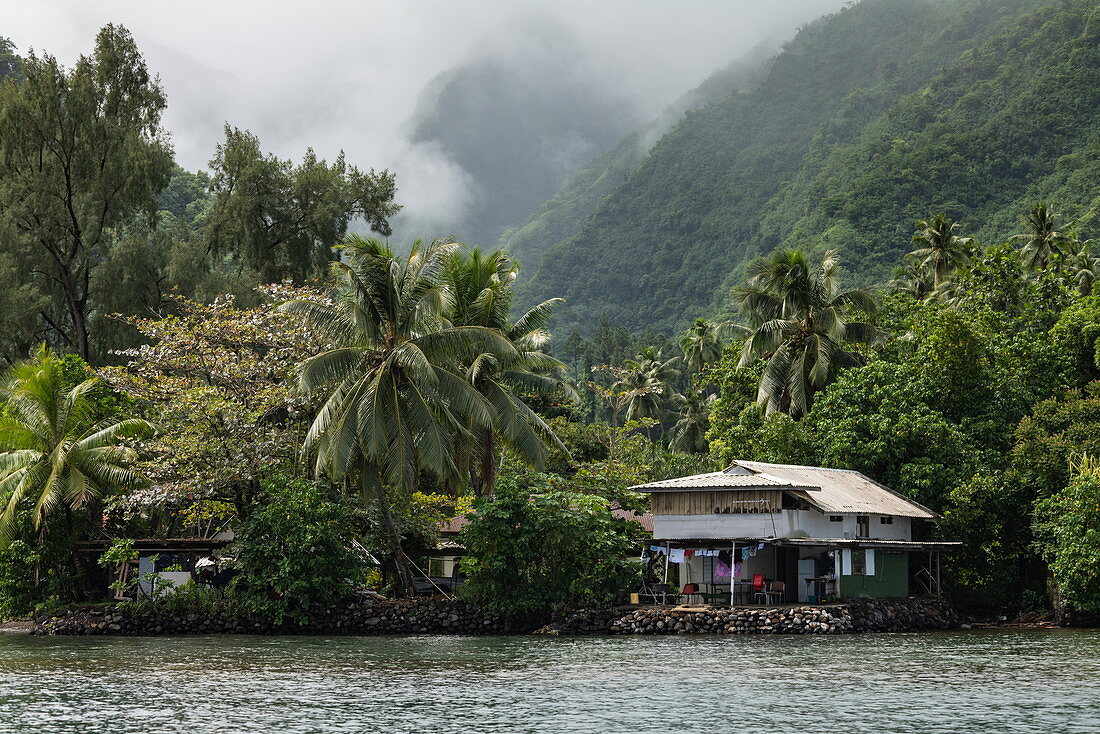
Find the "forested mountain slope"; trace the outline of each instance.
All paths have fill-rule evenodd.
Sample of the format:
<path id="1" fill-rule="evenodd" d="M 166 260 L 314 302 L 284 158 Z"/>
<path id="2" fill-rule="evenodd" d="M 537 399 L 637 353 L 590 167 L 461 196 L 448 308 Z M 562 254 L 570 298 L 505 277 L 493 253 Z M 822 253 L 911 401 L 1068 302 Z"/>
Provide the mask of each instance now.
<path id="1" fill-rule="evenodd" d="M 1012 231 L 1022 203 L 1042 194 L 1079 207 L 1089 201 L 1096 107 L 1095 2 L 947 0 L 866 0 L 809 25 L 776 57 L 760 83 L 686 114 L 623 182 L 614 188 L 573 236 L 557 242 L 525 242 L 525 301 L 562 295 L 567 298 L 557 329 L 589 328 L 603 316 L 630 327 L 677 329 L 689 318 L 718 308 L 728 284 L 745 261 L 786 241 L 812 247 L 835 246 L 864 282 L 884 278 L 908 248 L 914 218 L 944 208 L 983 236 Z"/>
<path id="2" fill-rule="evenodd" d="M 768 50 L 776 47 L 771 44 L 762 44 L 759 49 L 712 75 L 696 88 L 684 95 L 654 120 L 624 136 L 615 147 L 588 162 L 571 175 L 561 189 L 522 224 L 504 233 L 500 240 L 500 246 L 522 261 L 537 260 L 551 244 L 565 240 L 577 233 L 586 218 L 596 211 L 603 197 L 614 191 L 645 159 L 652 146 L 688 111 L 746 88 L 764 74 Z"/>

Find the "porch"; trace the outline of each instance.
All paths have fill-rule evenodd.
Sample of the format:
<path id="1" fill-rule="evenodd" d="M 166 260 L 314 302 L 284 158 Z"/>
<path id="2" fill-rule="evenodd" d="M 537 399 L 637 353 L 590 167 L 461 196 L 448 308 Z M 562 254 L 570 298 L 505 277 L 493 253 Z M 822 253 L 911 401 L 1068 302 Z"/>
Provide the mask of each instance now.
<path id="1" fill-rule="evenodd" d="M 939 571 L 941 553 L 959 547 L 960 543 L 869 539 L 761 538 L 664 540 L 650 543 L 643 554 L 643 582 L 636 595 L 636 602 L 665 605 L 679 603 L 730 607 L 812 605 L 828 604 L 855 598 L 904 598 L 913 595 L 940 596 Z"/>

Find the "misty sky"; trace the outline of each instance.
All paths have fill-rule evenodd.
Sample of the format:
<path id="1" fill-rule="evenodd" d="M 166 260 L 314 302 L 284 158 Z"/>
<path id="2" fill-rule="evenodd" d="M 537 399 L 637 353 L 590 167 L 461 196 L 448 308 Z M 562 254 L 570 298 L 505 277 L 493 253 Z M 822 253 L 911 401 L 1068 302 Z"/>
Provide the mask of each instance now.
<path id="1" fill-rule="evenodd" d="M 445 189 L 456 182 L 446 163 L 404 143 L 407 122 L 426 83 L 440 73 L 482 52 L 522 54 L 524 33 L 553 24 L 576 37 L 595 74 L 631 95 L 654 113 L 708 75 L 770 37 L 791 35 L 797 26 L 841 6 L 843 0 L 683 0 L 674 3 L 651 0 L 397 0 L 360 2 L 256 0 L 0 0 L 0 35 L 9 37 L 23 54 L 30 48 L 51 52 L 67 65 L 92 48 L 97 28 L 112 21 L 129 27 L 153 71 L 159 74 L 170 101 L 164 124 L 172 133 L 178 162 L 191 170 L 206 166 L 226 122 L 256 132 L 265 149 L 297 160 L 308 145 L 329 159 L 343 148 L 350 162 L 361 167 L 390 167 L 398 173 L 399 201 L 411 207 L 444 206 Z"/>

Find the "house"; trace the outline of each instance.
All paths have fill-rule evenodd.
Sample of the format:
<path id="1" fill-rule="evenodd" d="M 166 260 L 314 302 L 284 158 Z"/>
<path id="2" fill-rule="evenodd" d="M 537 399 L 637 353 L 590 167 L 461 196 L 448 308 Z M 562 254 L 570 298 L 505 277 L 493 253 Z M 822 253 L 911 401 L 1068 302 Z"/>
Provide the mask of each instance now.
<path id="1" fill-rule="evenodd" d="M 208 538 L 195 537 L 187 538 L 149 538 L 132 540 L 132 546 L 135 556 L 132 561 L 112 566 L 108 569 L 105 584 L 116 586 L 112 594 L 115 599 L 130 598 L 135 592 L 147 596 L 166 593 L 192 580 L 197 569 L 202 567 L 204 561 L 223 549 L 234 540 L 233 530 L 223 530 Z M 113 539 L 104 538 L 95 540 L 77 542 L 78 551 L 99 556 L 111 546 Z"/>
<path id="2" fill-rule="evenodd" d="M 729 594 L 730 603 L 769 602 L 814 602 L 857 597 L 906 597 L 913 593 L 939 593 L 939 555 L 962 544 L 950 542 L 914 540 L 914 524 L 938 520 L 938 514 L 856 471 L 744 461 L 737 461 L 723 471 L 648 483 L 630 488 L 651 495 L 653 541 L 646 553 L 651 565 L 681 585 L 697 584 L 700 594 L 714 601 Z M 773 595 L 761 598 L 756 595 L 762 582 Z"/>

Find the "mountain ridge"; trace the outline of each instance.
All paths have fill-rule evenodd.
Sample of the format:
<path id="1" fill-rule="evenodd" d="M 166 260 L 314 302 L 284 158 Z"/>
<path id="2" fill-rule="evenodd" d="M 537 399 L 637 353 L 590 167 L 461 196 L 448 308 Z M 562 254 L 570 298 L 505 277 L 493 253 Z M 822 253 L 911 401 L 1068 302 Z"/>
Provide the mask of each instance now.
<path id="1" fill-rule="evenodd" d="M 526 268 L 520 291 L 521 304 L 561 295 L 567 300 L 556 322 L 559 333 L 576 328 L 584 332 L 603 318 L 636 329 L 651 327 L 675 332 L 691 318 L 721 310 L 726 291 L 748 259 L 783 244 L 839 249 L 857 282 L 883 281 L 908 245 L 913 221 L 938 206 L 956 215 L 981 214 L 989 224 L 982 233 L 1011 225 L 1018 203 L 1032 193 L 1015 176 L 1004 179 L 1013 196 L 1000 195 L 998 208 L 951 205 L 961 183 L 975 184 L 969 169 L 996 171 L 980 160 L 968 160 L 959 140 L 941 151 L 936 138 L 936 115 L 956 115 L 953 126 L 981 127 L 981 120 L 952 112 L 948 99 L 927 99 L 944 85 L 994 84 L 999 92 L 988 97 L 1012 107 L 1011 90 L 1029 88 L 1072 47 L 1095 9 L 1092 2 L 1047 3 L 1037 0 L 991 3 L 980 0 L 866 0 L 805 26 L 772 61 L 760 83 L 688 112 L 649 151 L 644 160 L 610 190 L 567 238 L 526 243 L 518 253 Z M 904 179 L 892 186 L 899 162 L 909 166 L 926 158 L 937 162 L 919 187 Z M 917 141 L 916 152 L 906 161 L 890 155 L 893 139 Z M 987 108 L 992 142 L 1012 136 Z M 1089 100 L 1090 70 L 1071 87 Z M 590 162 L 590 177 L 615 172 Z M 1027 33 L 1046 28 L 1041 41 L 1026 42 Z M 1069 120 L 1086 119 L 1090 111 L 1077 109 Z M 1051 45 L 1059 28 L 1066 37 Z M 525 227 L 539 227 L 538 214 Z M 1077 132 L 1073 146 L 1085 146 Z M 983 156 L 995 144 L 977 148 Z"/>

